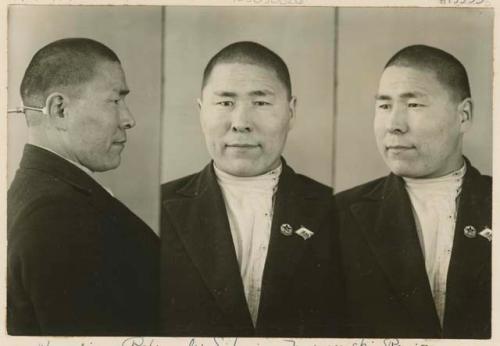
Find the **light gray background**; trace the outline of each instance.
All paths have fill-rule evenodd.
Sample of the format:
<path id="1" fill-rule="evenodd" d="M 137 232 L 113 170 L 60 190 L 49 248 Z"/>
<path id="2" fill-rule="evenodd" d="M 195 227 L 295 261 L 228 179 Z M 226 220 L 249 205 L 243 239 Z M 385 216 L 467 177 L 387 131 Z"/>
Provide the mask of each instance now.
<path id="1" fill-rule="evenodd" d="M 201 82 L 203 70 L 211 57 L 228 44 L 243 40 L 256 41 L 270 48 L 283 58 L 290 70 L 293 93 L 298 99 L 295 127 L 290 131 L 284 155 L 287 161 L 296 171 L 309 176 L 328 185 L 332 186 L 333 124 L 333 81 L 334 56 L 333 52 L 335 32 L 334 19 L 334 8 L 262 7 L 247 8 L 211 7 L 167 7 L 165 19 L 165 69 L 164 110 L 161 181 L 165 182 L 200 170 L 210 161 L 199 122 L 199 114 L 196 100 L 200 95 Z"/>
<path id="2" fill-rule="evenodd" d="M 96 178 L 107 187 L 111 188 L 115 196 L 123 202 L 157 232 L 159 220 L 159 173 L 161 82 L 161 34 L 162 20 L 161 7 L 147 6 L 9 6 L 8 19 L 8 108 L 20 106 L 19 88 L 23 74 L 34 53 L 45 45 L 55 40 L 68 37 L 85 37 L 97 40 L 107 45 L 117 53 L 122 63 L 131 92 L 126 101 L 136 120 L 136 126 L 128 132 L 128 142 L 122 154 L 122 162 L 119 168 L 105 173 L 95 174 Z M 27 139 L 27 129 L 23 114 L 8 115 L 8 185 L 11 182 L 18 167 L 24 145 Z"/>
<path id="3" fill-rule="evenodd" d="M 484 174 L 492 175 L 492 88 L 493 10 L 481 9 L 401 8 L 339 8 L 338 15 L 337 80 L 338 78 L 335 152 L 334 161 L 334 187 L 337 192 L 387 174 L 388 170 L 377 150 L 372 128 L 375 96 L 383 67 L 390 57 L 403 47 L 414 44 L 426 44 L 440 48 L 452 54 L 462 62 L 467 70 L 474 102 L 473 119 L 473 128 L 465 135 L 464 151 L 473 164 Z"/>

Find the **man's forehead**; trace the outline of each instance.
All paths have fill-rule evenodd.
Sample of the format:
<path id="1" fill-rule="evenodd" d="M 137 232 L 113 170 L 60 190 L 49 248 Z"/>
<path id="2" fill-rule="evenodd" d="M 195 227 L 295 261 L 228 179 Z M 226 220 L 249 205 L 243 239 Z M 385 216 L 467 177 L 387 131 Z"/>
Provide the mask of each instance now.
<path id="1" fill-rule="evenodd" d="M 207 84 L 214 83 L 221 83 L 242 80 L 265 80 L 269 82 L 281 83 L 276 73 L 272 68 L 258 64 L 254 64 L 234 62 L 228 62 L 226 63 L 218 63 L 213 69 L 208 80 Z"/>
<path id="2" fill-rule="evenodd" d="M 286 88 L 278 77 L 275 71 L 267 67 L 258 65 L 237 63 L 222 63 L 215 66 L 202 92 L 220 96 L 235 96 L 243 94 L 251 96 L 264 96 L 275 95 L 278 93 L 286 92 Z"/>
<path id="3" fill-rule="evenodd" d="M 390 66 L 383 71 L 379 83 L 378 95 L 390 93 L 402 94 L 406 96 L 411 93 L 417 96 L 427 95 L 430 93 L 434 93 L 444 87 L 440 81 L 439 81 L 435 72 L 429 69 L 420 68 L 409 66 Z"/>
<path id="4" fill-rule="evenodd" d="M 128 87 L 126 81 L 125 74 L 122 68 L 120 63 L 114 62 L 105 61 L 96 65 L 93 76 L 87 83 L 89 87 L 101 88 L 106 89 L 111 91 L 115 91 L 119 93 L 128 92 Z"/>

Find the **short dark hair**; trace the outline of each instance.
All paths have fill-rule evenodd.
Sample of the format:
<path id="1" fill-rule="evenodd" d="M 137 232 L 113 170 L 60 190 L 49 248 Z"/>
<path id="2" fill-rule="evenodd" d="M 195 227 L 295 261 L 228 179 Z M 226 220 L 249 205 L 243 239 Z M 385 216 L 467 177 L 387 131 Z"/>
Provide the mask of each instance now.
<path id="1" fill-rule="evenodd" d="M 52 42 L 39 50 L 33 57 L 25 72 L 20 89 L 21 96 L 24 104 L 28 106 L 43 107 L 46 99 L 53 90 L 60 87 L 79 85 L 88 81 L 94 76 L 95 70 L 99 62 L 106 61 L 121 63 L 116 54 L 108 47 L 101 43 L 91 39 L 85 38 L 67 38 Z"/>
<path id="2" fill-rule="evenodd" d="M 423 45 L 413 45 L 404 48 L 397 52 L 387 63 L 384 68 L 385 69 L 391 66 L 395 66 L 416 67 L 414 68 L 429 70 L 435 73 L 436 77 L 448 90 L 453 97 L 459 102 L 471 96 L 469 82 L 466 70 L 462 63 L 452 55 L 440 49 L 434 47 Z"/>
<path id="3" fill-rule="evenodd" d="M 291 96 L 292 92 L 290 76 L 287 66 L 281 57 L 268 48 L 258 43 L 249 41 L 239 41 L 231 44 L 225 47 L 212 57 L 205 68 L 203 75 L 202 86 L 202 90 L 206 85 L 215 66 L 222 63 L 238 63 L 256 65 L 271 69 L 275 72 L 277 77 L 282 83 L 286 89 L 289 99 Z"/>

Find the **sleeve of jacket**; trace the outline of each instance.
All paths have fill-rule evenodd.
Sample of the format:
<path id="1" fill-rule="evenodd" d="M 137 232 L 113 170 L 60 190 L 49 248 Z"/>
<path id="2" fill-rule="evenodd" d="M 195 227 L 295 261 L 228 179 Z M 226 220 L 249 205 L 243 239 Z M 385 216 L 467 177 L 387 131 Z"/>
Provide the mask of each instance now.
<path id="1" fill-rule="evenodd" d="M 91 330 L 108 320 L 113 320 L 101 304 L 105 295 L 102 281 L 96 268 L 100 268 L 99 225 L 88 206 L 75 205 L 74 199 L 59 198 L 58 200 L 42 201 L 27 208 L 10 231 L 13 235 L 9 241 L 8 260 L 8 330 L 10 334 L 37 335 L 51 335 L 85 334 L 86 329 Z"/>

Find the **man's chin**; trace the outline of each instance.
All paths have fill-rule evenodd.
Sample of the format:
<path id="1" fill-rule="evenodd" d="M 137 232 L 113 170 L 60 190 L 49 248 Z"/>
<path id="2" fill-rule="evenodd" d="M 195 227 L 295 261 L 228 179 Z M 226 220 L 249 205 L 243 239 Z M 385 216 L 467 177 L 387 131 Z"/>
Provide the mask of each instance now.
<path id="1" fill-rule="evenodd" d="M 94 172 L 104 172 L 118 168 L 121 162 L 121 159 L 119 155 L 117 158 L 113 158 L 112 160 L 107 160 L 104 162 L 92 162 L 87 165 L 83 165 L 85 166 L 89 169 Z"/>
<path id="2" fill-rule="evenodd" d="M 415 179 L 420 178 L 426 174 L 419 171 L 419 170 L 414 167 L 401 165 L 399 165 L 391 167 L 391 172 L 396 175 L 405 178 L 411 178 Z"/>
<path id="3" fill-rule="evenodd" d="M 414 178 L 418 177 L 418 173 L 414 164 L 401 160 L 386 160 L 386 163 L 389 168 L 393 174 L 406 178 Z"/>
<path id="4" fill-rule="evenodd" d="M 233 162 L 224 164 L 225 163 L 215 163 L 218 169 L 222 170 L 224 172 L 234 176 L 241 177 L 250 177 L 260 175 L 266 173 L 265 169 L 260 168 L 258 164 L 254 160 L 242 159 L 234 159 Z"/>

